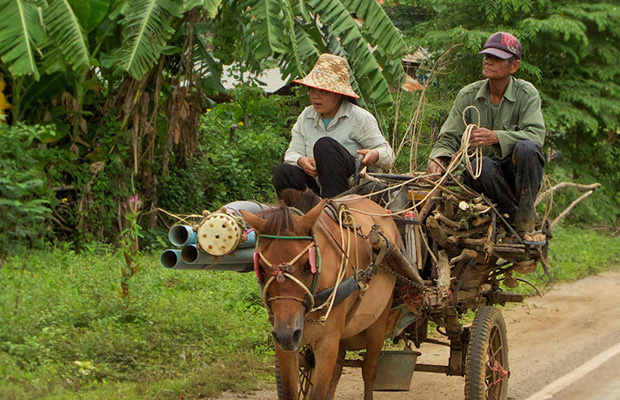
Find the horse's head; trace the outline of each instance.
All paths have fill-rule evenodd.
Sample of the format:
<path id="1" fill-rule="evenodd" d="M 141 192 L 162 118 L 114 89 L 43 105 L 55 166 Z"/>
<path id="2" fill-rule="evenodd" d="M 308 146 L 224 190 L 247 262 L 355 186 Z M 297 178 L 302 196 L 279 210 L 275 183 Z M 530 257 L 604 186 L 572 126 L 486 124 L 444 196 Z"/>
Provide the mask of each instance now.
<path id="1" fill-rule="evenodd" d="M 255 257 L 255 270 L 263 288 L 262 296 L 264 304 L 268 309 L 273 318 L 273 336 L 277 344 L 285 351 L 297 351 L 301 344 L 304 316 L 313 306 L 313 281 L 317 280 L 316 246 L 311 229 L 322 213 L 325 204 L 323 200 L 303 216 L 296 216 L 284 205 L 266 212 L 263 218 L 245 211 L 241 211 L 247 223 L 256 230 L 257 246 Z"/>

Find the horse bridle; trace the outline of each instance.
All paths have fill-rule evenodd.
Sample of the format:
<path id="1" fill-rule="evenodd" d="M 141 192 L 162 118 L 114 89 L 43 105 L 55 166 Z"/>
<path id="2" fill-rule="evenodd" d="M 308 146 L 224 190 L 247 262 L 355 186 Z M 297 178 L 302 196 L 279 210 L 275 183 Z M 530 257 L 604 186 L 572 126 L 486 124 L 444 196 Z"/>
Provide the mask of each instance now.
<path id="1" fill-rule="evenodd" d="M 314 307 L 315 288 L 320 275 L 321 267 L 321 263 L 320 252 L 314 234 L 311 236 L 289 236 L 258 234 L 257 232 L 254 259 L 254 267 L 257 278 L 261 283 L 263 278 L 259 263 L 259 259 L 263 261 L 267 267 L 271 269 L 272 275 L 263 286 L 261 294 L 261 299 L 264 306 L 271 312 L 270 303 L 277 300 L 291 300 L 299 302 L 303 304 L 306 310 L 306 314 L 310 312 Z M 308 240 L 312 241 L 308 245 L 289 261 L 274 265 L 263 254 L 260 248 L 260 238 L 290 240 Z M 270 285 L 275 281 L 279 283 L 285 282 L 286 277 L 302 288 L 306 293 L 303 299 L 292 296 L 281 296 L 267 297 L 267 291 Z M 309 262 L 313 280 L 310 288 L 290 273 L 294 271 L 294 264 L 308 251 Z"/>

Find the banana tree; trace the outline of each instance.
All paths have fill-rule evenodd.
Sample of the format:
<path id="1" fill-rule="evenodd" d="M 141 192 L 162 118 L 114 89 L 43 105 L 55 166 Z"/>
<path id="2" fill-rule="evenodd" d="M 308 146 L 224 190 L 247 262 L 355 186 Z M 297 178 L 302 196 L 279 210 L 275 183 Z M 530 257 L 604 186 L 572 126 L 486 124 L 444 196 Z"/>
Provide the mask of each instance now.
<path id="1" fill-rule="evenodd" d="M 407 48 L 400 34 L 377 2 L 366 0 L 248 0 L 242 2 L 227 0 L 94 0 L 3 0 L 0 4 L 0 57 L 4 66 L 14 78 L 29 76 L 36 82 L 42 75 L 51 75 L 56 72 L 77 73 L 76 98 L 79 106 L 84 81 L 89 67 L 113 68 L 115 72 L 140 80 L 155 67 L 162 53 L 168 55 L 177 44 L 171 42 L 180 28 L 187 37 L 187 26 L 182 24 L 183 15 L 198 9 L 206 17 L 201 22 L 213 20 L 223 8 L 230 8 L 239 14 L 240 32 L 244 33 L 245 61 L 256 70 L 263 64 L 259 61 L 271 57 L 278 60 L 285 78 L 292 78 L 306 73 L 322 51 L 336 53 L 348 58 L 352 66 L 355 87 L 361 91 L 363 102 L 384 105 L 391 101 L 389 85 L 398 85 L 404 77 L 400 59 Z M 205 41 L 204 31 L 195 31 L 193 44 L 204 57 L 208 58 L 208 45 Z M 23 88 L 19 83 L 27 83 L 28 79 L 20 81 L 13 89 L 13 102 L 16 107 L 16 117 L 20 117 Z M 204 73 L 218 60 L 207 59 L 195 60 Z"/>
<path id="2" fill-rule="evenodd" d="M 24 121 L 34 123 L 50 120 L 72 134 L 63 143 L 88 163 L 105 161 L 111 156 L 100 151 L 99 136 L 94 132 L 112 116 L 126 136 L 133 157 L 122 161 L 141 186 L 149 190 L 144 197 L 155 208 L 157 203 L 157 176 L 166 176 L 171 162 L 186 159 L 198 149 L 198 125 L 208 100 L 206 93 L 223 89 L 221 82 L 222 65 L 231 61 L 239 62 L 247 69 L 258 72 L 275 59 L 285 79 L 292 79 L 308 72 L 321 52 L 336 53 L 347 58 L 352 66 L 353 84 L 367 106 L 381 106 L 391 103 L 390 87 L 399 87 L 404 74 L 400 59 L 406 48 L 404 41 L 379 4 L 371 0 L 0 0 L 0 74 L 4 76 L 12 105 L 8 122 Z M 223 36 L 229 40 L 219 53 L 214 50 Z"/>
<path id="3" fill-rule="evenodd" d="M 342 55 L 350 61 L 353 74 L 353 86 L 361 94 L 363 104 L 381 106 L 392 103 L 389 87 L 399 87 L 405 76 L 401 59 L 407 49 L 401 34 L 394 26 L 380 5 L 373 0 L 250 0 L 244 3 L 246 12 L 251 16 L 249 25 L 246 29 L 250 53 L 257 59 L 272 57 L 278 59 L 284 78 L 292 78 L 306 74 L 321 53 L 326 52 Z"/>

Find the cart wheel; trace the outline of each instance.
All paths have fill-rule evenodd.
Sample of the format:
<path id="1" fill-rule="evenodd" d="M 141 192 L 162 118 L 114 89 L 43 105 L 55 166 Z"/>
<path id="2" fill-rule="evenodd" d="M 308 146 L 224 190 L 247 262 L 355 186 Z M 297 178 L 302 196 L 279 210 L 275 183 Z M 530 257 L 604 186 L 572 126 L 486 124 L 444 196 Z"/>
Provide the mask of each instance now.
<path id="1" fill-rule="evenodd" d="M 299 399 L 302 400 L 306 399 L 311 385 L 311 380 L 314 369 L 314 355 L 310 347 L 306 345 L 299 353 L 300 360 L 299 361 Z M 279 400 L 284 400 L 284 395 L 283 390 L 281 373 L 279 363 L 277 357 L 275 359 L 275 373 L 277 392 Z"/>
<path id="2" fill-rule="evenodd" d="M 507 400 L 507 395 L 509 371 L 508 358 L 508 349 L 506 327 L 501 313 L 497 308 L 490 306 L 484 306 L 477 313 L 471 328 L 471 337 L 469 343 L 466 365 L 465 396 L 466 400 Z"/>
<path id="3" fill-rule="evenodd" d="M 300 352 L 300 362 L 299 367 L 300 371 L 299 378 L 299 386 L 300 392 L 298 396 L 300 400 L 306 399 L 309 393 L 311 385 L 312 385 L 311 381 L 315 366 L 314 354 L 311 347 L 307 344 Z"/>

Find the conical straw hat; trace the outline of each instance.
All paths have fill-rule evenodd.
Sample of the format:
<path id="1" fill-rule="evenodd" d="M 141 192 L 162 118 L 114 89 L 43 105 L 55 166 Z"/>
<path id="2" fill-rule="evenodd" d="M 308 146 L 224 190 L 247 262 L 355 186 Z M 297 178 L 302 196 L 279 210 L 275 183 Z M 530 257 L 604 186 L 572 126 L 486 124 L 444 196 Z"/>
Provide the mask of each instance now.
<path id="1" fill-rule="evenodd" d="M 312 70 L 303 78 L 292 81 L 310 87 L 320 89 L 331 92 L 355 98 L 359 98 L 352 88 L 350 83 L 349 74 L 349 67 L 347 61 L 342 57 L 336 55 L 324 53 L 320 55 Z"/>

